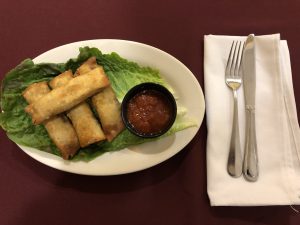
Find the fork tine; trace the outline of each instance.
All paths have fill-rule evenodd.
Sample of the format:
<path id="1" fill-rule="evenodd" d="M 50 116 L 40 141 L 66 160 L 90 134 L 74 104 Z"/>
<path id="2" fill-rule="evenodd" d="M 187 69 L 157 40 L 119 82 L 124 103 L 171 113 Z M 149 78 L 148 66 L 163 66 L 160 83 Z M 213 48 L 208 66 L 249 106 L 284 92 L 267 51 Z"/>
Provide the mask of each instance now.
<path id="1" fill-rule="evenodd" d="M 243 44 L 241 51 L 240 61 L 239 66 L 238 72 L 241 77 L 242 72 L 241 74 L 242 65 L 241 67 L 243 59 L 243 54 L 245 46 L 245 42 L 243 40 L 242 44 L 243 42 L 242 46 Z"/>
<path id="2" fill-rule="evenodd" d="M 232 66 L 233 58 L 233 54 L 232 56 L 233 52 L 234 47 L 235 49 L 234 43 L 235 45 L 235 41 L 233 41 L 231 47 L 227 62 L 226 67 L 226 73 L 229 73 Z"/>
<path id="3" fill-rule="evenodd" d="M 237 42 L 239 43 L 237 54 L 235 62 L 234 75 L 234 76 L 238 76 L 240 75 L 239 72 L 240 67 L 241 63 L 241 46 L 242 42 L 241 41 Z"/>
<path id="4" fill-rule="evenodd" d="M 231 67 L 231 71 L 230 71 L 233 76 L 236 76 L 236 69 L 238 62 L 238 50 L 239 52 L 238 43 L 240 42 L 236 41 L 235 47 L 234 50 L 232 63 Z"/>

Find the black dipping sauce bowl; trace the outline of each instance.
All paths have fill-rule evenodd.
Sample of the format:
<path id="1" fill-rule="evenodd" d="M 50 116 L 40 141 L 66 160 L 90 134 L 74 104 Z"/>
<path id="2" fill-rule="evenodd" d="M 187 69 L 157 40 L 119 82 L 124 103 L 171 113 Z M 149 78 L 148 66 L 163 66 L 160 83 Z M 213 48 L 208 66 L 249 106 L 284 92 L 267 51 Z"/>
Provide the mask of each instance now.
<path id="1" fill-rule="evenodd" d="M 147 138 L 154 138 L 160 136 L 164 134 L 170 129 L 174 122 L 176 118 L 177 112 L 177 107 L 176 102 L 173 96 L 168 89 L 161 85 L 154 83 L 147 82 L 149 83 L 142 83 L 130 89 L 125 96 L 122 102 L 121 107 L 121 113 L 122 119 L 127 129 L 132 133 L 140 137 Z"/>

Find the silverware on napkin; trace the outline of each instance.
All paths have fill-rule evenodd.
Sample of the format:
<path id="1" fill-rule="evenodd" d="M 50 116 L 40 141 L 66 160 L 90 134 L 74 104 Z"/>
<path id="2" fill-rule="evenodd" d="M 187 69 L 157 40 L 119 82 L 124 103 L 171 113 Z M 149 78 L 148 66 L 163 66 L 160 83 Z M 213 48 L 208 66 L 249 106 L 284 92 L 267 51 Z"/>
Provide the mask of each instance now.
<path id="1" fill-rule="evenodd" d="M 251 181 L 257 181 L 259 172 L 258 169 L 257 145 L 256 140 L 255 115 L 255 104 L 256 82 L 255 54 L 255 48 L 254 35 L 249 35 L 245 43 L 243 54 L 242 64 L 243 74 L 243 84 L 245 101 L 246 115 L 246 135 L 244 155 L 243 174 L 246 180 Z"/>
<path id="2" fill-rule="evenodd" d="M 225 73 L 225 81 L 229 88 L 231 88 L 233 92 L 234 103 L 233 118 L 232 130 L 231 137 L 230 146 L 227 165 L 227 170 L 229 174 L 234 177 L 239 177 L 242 173 L 242 161 L 240 141 L 239 130 L 238 108 L 238 104 L 237 91 L 240 87 L 242 83 L 241 62 L 242 59 L 243 45 L 241 41 L 234 41 L 232 44 L 227 63 Z"/>

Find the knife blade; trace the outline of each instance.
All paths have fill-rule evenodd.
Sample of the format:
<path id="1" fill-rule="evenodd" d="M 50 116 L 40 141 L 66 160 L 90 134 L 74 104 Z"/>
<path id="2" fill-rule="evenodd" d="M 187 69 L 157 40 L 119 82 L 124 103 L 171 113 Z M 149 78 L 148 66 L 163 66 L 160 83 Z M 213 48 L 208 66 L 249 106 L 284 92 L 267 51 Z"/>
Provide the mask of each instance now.
<path id="1" fill-rule="evenodd" d="M 246 132 L 245 146 L 243 168 L 243 174 L 246 180 L 254 182 L 258 179 L 259 170 L 258 169 L 257 144 L 256 139 L 255 114 L 255 105 L 256 83 L 256 76 L 255 53 L 255 38 L 253 34 L 252 34 L 247 37 L 247 39 L 245 43 L 242 62 L 243 78 L 244 95 L 245 99 L 246 119 Z"/>

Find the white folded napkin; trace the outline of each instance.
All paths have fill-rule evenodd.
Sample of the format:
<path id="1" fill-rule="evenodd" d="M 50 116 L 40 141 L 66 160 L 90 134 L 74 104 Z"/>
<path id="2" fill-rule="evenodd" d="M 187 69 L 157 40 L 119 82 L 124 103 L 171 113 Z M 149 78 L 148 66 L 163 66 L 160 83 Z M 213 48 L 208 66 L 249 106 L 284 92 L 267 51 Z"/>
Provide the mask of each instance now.
<path id="1" fill-rule="evenodd" d="M 226 86 L 224 72 L 231 45 L 233 40 L 245 40 L 245 37 L 207 35 L 204 39 L 204 69 L 207 125 L 208 129 L 207 150 L 207 189 L 211 206 L 247 206 L 270 205 L 285 205 L 300 204 L 300 131 L 298 122 L 292 82 L 292 78 L 288 46 L 286 41 L 280 41 L 280 34 L 275 35 L 255 36 L 256 56 L 256 127 L 259 169 L 259 177 L 257 182 L 248 182 L 243 177 L 233 178 L 228 175 L 226 168 L 231 135 L 233 110 L 233 100 L 232 91 Z M 240 133 L 242 150 L 244 150 L 245 132 L 245 112 L 243 86 L 238 90 Z"/>

